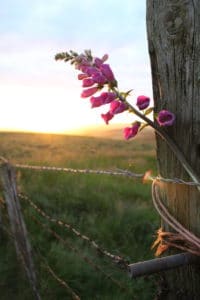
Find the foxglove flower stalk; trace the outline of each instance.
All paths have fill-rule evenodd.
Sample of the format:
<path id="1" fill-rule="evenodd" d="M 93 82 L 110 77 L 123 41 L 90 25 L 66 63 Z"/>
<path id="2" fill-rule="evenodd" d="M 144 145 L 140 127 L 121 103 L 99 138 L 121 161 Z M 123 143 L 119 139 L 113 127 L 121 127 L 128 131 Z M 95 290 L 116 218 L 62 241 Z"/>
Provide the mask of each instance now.
<path id="1" fill-rule="evenodd" d="M 148 107 L 149 103 L 148 97 L 144 96 L 139 96 L 137 102 L 138 110 L 126 100 L 130 93 L 130 91 L 123 93 L 118 91 L 117 82 L 109 65 L 104 63 L 108 59 L 108 55 L 106 54 L 101 58 L 94 58 L 90 50 L 85 50 L 83 54 L 79 54 L 71 50 L 68 52 L 63 52 L 56 55 L 55 59 L 58 60 L 71 61 L 71 64 L 75 66 L 75 68 L 83 72 L 77 76 L 79 80 L 92 79 L 97 86 L 94 86 L 84 90 L 81 95 L 84 98 L 92 96 L 98 91 L 106 87 L 108 88 L 108 92 L 114 92 L 117 96 L 111 103 L 114 101 L 120 102 L 121 101 L 123 105 L 127 105 L 127 109 L 146 123 L 143 124 L 149 125 L 159 133 L 165 140 L 182 164 L 185 169 L 194 181 L 199 184 L 199 179 L 197 175 L 188 163 L 182 153 L 171 138 L 154 122 L 149 118 L 147 116 L 149 112 L 144 114 L 139 111 Z M 175 115 L 167 110 L 161 110 L 156 118 L 157 121 L 160 126 L 171 126 L 175 120 Z M 106 114 L 102 114 L 101 116 L 107 124 L 113 118 L 114 114 L 124 111 L 125 107 L 118 103 L 118 107 L 116 104 L 112 104 L 110 110 Z M 126 140 L 136 135 L 140 127 L 139 122 L 135 122 L 131 127 L 126 127 L 124 130 L 124 136 Z M 105 104 L 102 99 L 97 100 L 89 100 L 97 106 L 98 100 L 101 105 Z M 85 80 L 83 83 L 84 87 L 90 82 Z"/>
<path id="2" fill-rule="evenodd" d="M 146 96 L 142 95 L 140 96 L 138 96 L 136 104 L 138 106 L 139 110 L 143 110 L 147 108 L 148 107 L 150 102 L 150 98 Z"/>
<path id="3" fill-rule="evenodd" d="M 175 116 L 172 112 L 165 110 L 163 110 L 159 112 L 158 115 L 157 120 L 160 126 L 169 126 L 173 125 L 173 124 L 175 120 Z"/>

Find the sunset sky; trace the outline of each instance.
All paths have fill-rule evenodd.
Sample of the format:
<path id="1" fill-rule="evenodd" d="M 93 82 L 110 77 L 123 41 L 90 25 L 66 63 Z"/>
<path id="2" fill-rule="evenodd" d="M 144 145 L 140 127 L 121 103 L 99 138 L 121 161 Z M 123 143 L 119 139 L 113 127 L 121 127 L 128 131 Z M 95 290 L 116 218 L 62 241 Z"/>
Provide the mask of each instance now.
<path id="1" fill-rule="evenodd" d="M 70 65 L 55 61 L 54 57 L 56 53 L 71 49 L 81 52 L 85 49 L 91 49 L 96 56 L 101 56 L 105 53 L 109 53 L 109 62 L 119 83 L 120 89 L 124 91 L 133 89 L 131 100 L 133 104 L 139 94 L 152 96 L 151 87 L 150 70 L 146 39 L 145 16 L 145 0 L 140 1 L 132 0 L 104 0 L 100 1 L 94 0 L 33 0 L 8 0 L 1 1 L 0 12 L 1 25 L 0 54 L 0 130 L 24 130 L 48 132 L 67 132 L 72 129 L 97 124 L 105 124 L 99 114 L 107 112 L 108 108 L 104 107 L 90 110 L 89 100 L 80 98 L 81 84 L 77 79 L 77 73 Z M 112 123 L 129 122 L 133 120 L 125 113 L 120 116 L 116 116 Z"/>

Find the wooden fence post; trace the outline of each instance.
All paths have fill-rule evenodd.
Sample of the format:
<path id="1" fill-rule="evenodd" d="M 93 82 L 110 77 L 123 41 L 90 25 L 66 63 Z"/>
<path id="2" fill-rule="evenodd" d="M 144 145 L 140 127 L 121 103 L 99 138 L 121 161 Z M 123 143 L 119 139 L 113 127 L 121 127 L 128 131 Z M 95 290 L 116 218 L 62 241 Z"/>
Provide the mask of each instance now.
<path id="1" fill-rule="evenodd" d="M 41 298 L 37 286 L 36 279 L 36 275 L 33 261 L 32 257 L 31 248 L 29 241 L 26 226 L 23 217 L 19 200 L 17 194 L 16 178 L 16 174 L 14 168 L 7 162 L 3 162 L 0 167 L 2 183 L 3 186 L 5 199 L 12 233 L 14 239 L 16 251 L 18 257 L 21 261 L 25 270 L 28 279 L 35 295 L 35 299 L 40 300 Z"/>
<path id="2" fill-rule="evenodd" d="M 196 0 L 147 0 L 147 26 L 148 42 L 151 65 L 153 90 L 155 107 L 155 114 L 162 110 L 168 110 L 172 112 L 176 115 L 175 123 L 170 127 L 164 129 L 171 139 L 175 141 L 177 146 L 182 152 L 187 161 L 198 176 L 200 176 L 200 67 L 200 42 L 200 1 Z M 164 184 L 159 184 L 162 188 L 162 201 L 167 207 L 170 213 L 186 228 L 199 237 L 200 235 L 200 192 L 196 187 L 174 184 Z M 167 289 L 161 299 L 172 300 L 180 299 L 185 300 L 196 300 L 200 299 L 200 277 L 199 266 L 194 265 L 168 271 L 165 275 Z M 156 138 L 157 146 L 157 157 L 159 173 L 162 177 L 171 178 L 180 178 L 186 181 L 191 180 L 186 173 L 174 154 L 164 141 L 157 134 Z M 163 221 L 164 232 L 173 230 Z"/>

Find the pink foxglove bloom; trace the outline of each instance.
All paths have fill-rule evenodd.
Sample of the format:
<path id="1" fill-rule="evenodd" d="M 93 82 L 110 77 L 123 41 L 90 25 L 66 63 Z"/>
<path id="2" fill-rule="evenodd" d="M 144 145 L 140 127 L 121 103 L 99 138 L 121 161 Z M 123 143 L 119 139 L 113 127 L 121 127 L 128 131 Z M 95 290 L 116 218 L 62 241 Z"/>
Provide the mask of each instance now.
<path id="1" fill-rule="evenodd" d="M 104 120 L 107 125 L 108 125 L 110 120 L 114 117 L 113 114 L 110 113 L 110 111 L 105 114 L 101 114 L 101 116 Z"/>
<path id="2" fill-rule="evenodd" d="M 110 113 L 114 115 L 115 114 L 121 113 L 125 111 L 128 107 L 127 106 L 124 102 L 116 100 L 115 100 L 111 102 L 110 107 Z"/>
<path id="3" fill-rule="evenodd" d="M 111 92 L 104 92 L 100 95 L 104 98 L 104 104 L 106 104 L 110 103 L 117 98 L 117 95 L 115 93 Z"/>
<path id="4" fill-rule="evenodd" d="M 91 96 L 95 94 L 98 90 L 98 87 L 93 87 L 86 89 L 82 91 L 81 96 L 82 98 L 86 98 Z"/>
<path id="5" fill-rule="evenodd" d="M 98 107 L 104 104 L 104 99 L 101 95 L 97 97 L 94 97 L 94 96 L 90 98 L 91 105 L 91 109 L 92 108 Z"/>
<path id="6" fill-rule="evenodd" d="M 138 106 L 139 110 L 143 110 L 148 107 L 150 102 L 150 98 L 143 95 L 139 96 L 138 96 L 136 105 Z"/>
<path id="7" fill-rule="evenodd" d="M 107 82 L 107 78 L 101 73 L 96 72 L 93 76 L 92 74 L 92 78 L 94 82 L 98 84 L 103 85 Z"/>
<path id="8" fill-rule="evenodd" d="M 83 79 L 82 83 L 82 87 L 89 87 L 93 85 L 94 85 L 95 82 L 94 81 L 92 78 L 87 78 Z"/>
<path id="9" fill-rule="evenodd" d="M 102 64 L 100 68 L 100 69 L 102 73 L 107 79 L 107 80 L 111 82 L 115 80 L 114 75 L 109 65 L 110 64 Z"/>
<path id="10" fill-rule="evenodd" d="M 96 67 L 88 66 L 90 67 L 87 66 L 85 67 L 84 67 L 82 71 L 88 75 L 88 76 L 92 76 L 98 73 L 99 73 L 99 71 Z"/>
<path id="11" fill-rule="evenodd" d="M 160 126 L 169 126 L 173 125 L 173 124 L 175 120 L 175 115 L 169 111 L 165 110 L 163 110 L 159 112 L 158 115 L 157 120 Z"/>
<path id="12" fill-rule="evenodd" d="M 93 108 L 98 107 L 102 105 L 107 104 L 114 100 L 115 98 L 116 100 L 117 95 L 115 93 L 109 92 L 103 92 L 99 95 L 101 96 L 94 97 L 93 95 L 90 99 L 90 101 L 92 105 L 91 107 Z"/>
<path id="13" fill-rule="evenodd" d="M 136 136 L 138 132 L 140 125 L 140 124 L 141 123 L 138 122 L 134 123 L 132 127 L 128 127 L 124 128 L 124 133 L 123 131 L 124 137 L 127 141 L 128 140 L 131 138 Z"/>

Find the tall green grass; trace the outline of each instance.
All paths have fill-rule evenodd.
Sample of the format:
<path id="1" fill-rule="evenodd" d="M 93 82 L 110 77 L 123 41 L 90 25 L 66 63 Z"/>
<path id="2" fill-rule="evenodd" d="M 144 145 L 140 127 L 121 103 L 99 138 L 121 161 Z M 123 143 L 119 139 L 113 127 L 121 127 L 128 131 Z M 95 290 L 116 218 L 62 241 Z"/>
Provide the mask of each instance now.
<path id="1" fill-rule="evenodd" d="M 150 248 L 153 241 L 155 232 L 158 227 L 158 219 L 151 202 L 150 184 L 144 184 L 140 181 L 135 179 L 107 175 L 75 174 L 60 172 L 21 170 L 17 170 L 17 178 L 19 191 L 25 194 L 50 216 L 67 222 L 84 234 L 95 240 L 101 247 L 116 255 L 120 255 L 131 263 L 151 258 L 153 254 Z M 155 292 L 155 277 L 150 277 L 131 280 L 124 271 L 120 270 L 116 265 L 98 253 L 70 231 L 59 227 L 42 218 L 26 201 L 20 200 L 32 245 L 42 299 L 54 300 L 71 299 L 67 291 L 56 282 L 46 270 L 39 253 L 45 257 L 52 269 L 63 279 L 80 295 L 81 299 L 92 300 L 96 299 L 107 300 L 143 299 L 147 300 L 152 299 Z M 14 163 L 24 163 L 79 168 L 112 169 L 118 168 L 131 170 L 139 173 L 151 169 L 155 172 L 155 164 L 154 141 L 138 139 L 128 142 L 98 138 L 78 137 L 53 135 L 31 134 L 1 133 L 0 153 Z M 1 233 L 0 256 L 1 300 L 15 299 L 19 300 L 34 299 L 32 292 L 21 268 L 16 259 L 13 243 L 5 233 Z M 126 288 L 125 292 L 98 271 L 94 269 L 72 250 L 67 248 L 39 225 L 34 222 L 32 215 L 61 235 L 64 239 L 74 247 L 78 248 L 82 255 L 89 257 L 107 273 L 119 281 Z M 5 210 L 2 209 L 4 224 L 8 227 Z"/>

